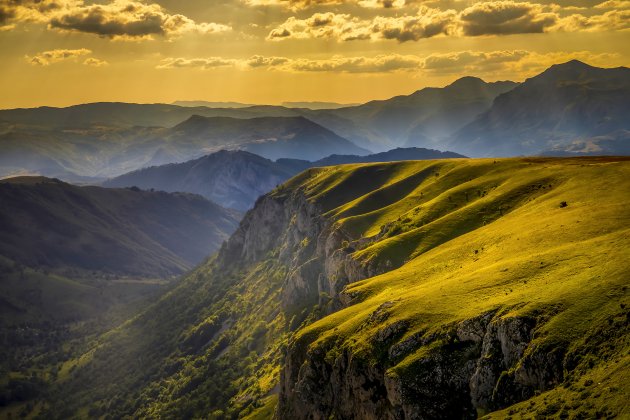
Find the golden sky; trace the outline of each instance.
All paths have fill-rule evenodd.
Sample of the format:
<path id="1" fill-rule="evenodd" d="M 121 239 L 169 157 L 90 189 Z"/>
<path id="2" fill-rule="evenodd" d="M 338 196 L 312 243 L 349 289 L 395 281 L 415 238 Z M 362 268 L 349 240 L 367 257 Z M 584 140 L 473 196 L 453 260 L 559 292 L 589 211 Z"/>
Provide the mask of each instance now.
<path id="1" fill-rule="evenodd" d="M 523 80 L 554 64 L 576 58 L 595 66 L 612 67 L 630 64 L 630 0 L 564 0 L 560 2 L 427 0 L 161 0 L 151 1 L 115 0 L 0 0 L 0 108 L 71 105 L 84 102 L 113 101 L 149 103 L 185 100 L 232 101 L 273 104 L 288 101 L 330 101 L 353 103 L 407 94 L 426 86 L 442 86 L 466 74 L 488 80 Z"/>

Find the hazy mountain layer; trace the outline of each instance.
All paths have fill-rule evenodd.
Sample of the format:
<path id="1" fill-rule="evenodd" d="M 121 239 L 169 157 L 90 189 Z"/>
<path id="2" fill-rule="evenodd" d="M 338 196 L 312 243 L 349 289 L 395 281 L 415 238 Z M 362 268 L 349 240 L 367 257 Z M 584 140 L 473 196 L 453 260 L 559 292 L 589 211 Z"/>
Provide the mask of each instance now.
<path id="1" fill-rule="evenodd" d="M 279 184 L 309 167 L 326 166 L 347 163 L 432 159 L 464 157 L 456 153 L 414 148 L 406 148 L 367 156 L 347 155 L 333 155 L 314 162 L 292 159 L 279 159 L 275 162 L 244 151 L 221 151 L 189 162 L 150 167 L 119 176 L 103 183 L 107 187 L 127 187 L 136 186 L 143 189 L 152 188 L 167 191 L 179 191 L 199 194 L 223 206 L 243 210 L 251 208 L 258 197 L 270 191 Z"/>
<path id="2" fill-rule="evenodd" d="M 517 84 L 513 82 L 503 82 L 487 83 L 480 79 L 471 77 L 464 77 L 443 88 L 424 88 L 410 95 L 396 97 L 386 100 L 369 102 L 359 106 L 336 110 L 335 115 L 352 121 L 359 126 L 369 129 L 383 139 L 386 139 L 391 146 L 404 146 L 439 147 L 440 141 L 471 121 L 478 115 L 490 107 L 495 97 L 514 88 Z"/>
<path id="3" fill-rule="evenodd" d="M 333 102 L 309 101 L 304 101 L 300 102 L 283 102 L 281 105 L 285 107 L 292 108 L 304 108 L 313 110 L 326 109 L 335 109 L 340 108 L 361 105 L 356 103 L 349 103 L 345 104 Z"/>
<path id="4" fill-rule="evenodd" d="M 153 104 L 97 103 L 61 108 L 0 110 L 0 142 L 7 158 L 2 164 L 5 175 L 9 166 L 14 172 L 25 169 L 48 174 L 69 171 L 84 176 L 119 174 L 142 166 L 186 160 L 194 156 L 183 157 L 167 147 L 158 147 L 147 156 L 143 147 L 125 149 L 125 154 L 138 155 L 129 164 L 105 154 L 112 162 L 104 168 L 103 156 L 80 165 L 60 159 L 58 149 L 63 148 L 66 155 L 88 150 L 99 144 L 98 150 L 119 144 L 145 144 L 156 141 L 169 130 L 154 127 L 173 127 L 194 115 L 248 119 L 260 117 L 304 117 L 361 147 L 374 151 L 380 151 L 403 145 L 453 150 L 467 155 L 486 156 L 534 155 L 550 151 L 556 152 L 586 150 L 590 153 L 624 153 L 627 136 L 618 134 L 629 130 L 626 116 L 630 107 L 628 99 L 628 68 L 606 69 L 592 67 L 577 61 L 554 66 L 520 85 L 512 82 L 487 83 L 475 77 L 464 77 L 443 88 L 426 88 L 409 95 L 336 109 L 314 109 L 259 105 L 240 108 L 181 107 L 173 105 Z M 298 157 L 295 149 L 263 150 L 252 145 L 248 150 L 272 157 Z"/>
<path id="5" fill-rule="evenodd" d="M 23 265 L 68 273 L 98 272 L 121 276 L 164 277 L 180 273 L 196 264 L 215 251 L 234 230 L 240 215 L 234 211 L 225 209 L 197 195 L 142 191 L 135 189 L 109 189 L 98 187 L 77 187 L 57 180 L 38 177 L 20 177 L 0 181 L 0 255 Z"/>
<path id="6" fill-rule="evenodd" d="M 42 174 L 77 181 L 89 181 L 89 177 L 108 177 L 115 176 L 143 167 L 190 160 L 221 149 L 242 149 L 251 151 L 273 159 L 283 157 L 315 160 L 335 153 L 348 154 L 366 154 L 367 152 L 332 132 L 302 117 L 273 117 L 246 119 L 222 118 L 208 118 L 193 116 L 171 128 L 143 127 L 117 128 L 106 126 L 92 126 L 84 128 L 40 128 L 28 125 L 5 124 L 0 131 L 0 177 L 15 174 Z"/>
<path id="7" fill-rule="evenodd" d="M 277 159 L 281 157 L 314 160 L 336 153 L 355 154 L 366 154 L 370 152 L 357 146 L 329 130 L 303 117 L 266 117 L 247 119 L 236 119 L 232 118 L 191 116 L 192 117 L 170 129 L 166 135 L 170 144 L 176 144 L 177 152 L 183 147 L 188 146 L 192 149 L 195 145 L 200 151 L 209 151 L 222 148 L 238 148 L 249 151 L 270 159 Z"/>
<path id="8" fill-rule="evenodd" d="M 247 104 L 236 102 L 216 102 L 197 100 L 199 101 L 177 101 L 173 102 L 173 105 L 181 106 L 186 107 L 198 107 L 221 108 L 243 108 L 257 106 L 253 104 Z"/>
<path id="9" fill-rule="evenodd" d="M 252 118 L 259 117 L 292 117 L 303 116 L 331 130 L 361 147 L 376 151 L 384 151 L 400 145 L 412 146 L 439 147 L 438 140 L 451 134 L 489 108 L 495 96 L 513 88 L 517 83 L 509 82 L 487 83 L 477 78 L 465 77 L 444 88 L 426 88 L 409 95 L 396 97 L 386 100 L 372 101 L 362 105 L 298 102 L 288 103 L 283 106 L 248 105 L 233 103 L 222 104 L 199 101 L 177 102 L 173 105 L 157 104 L 95 103 L 63 108 L 44 107 L 31 109 L 0 110 L 0 121 L 42 128 L 81 128 L 99 126 L 107 126 L 130 128 L 136 126 L 170 127 L 194 115 L 213 117 Z"/>
<path id="10" fill-rule="evenodd" d="M 564 64 L 555 65 L 538 75 L 529 79 L 511 91 L 497 97 L 490 109 L 468 125 L 460 129 L 449 144 L 450 149 L 473 156 L 506 156 L 538 154 L 548 150 L 573 150 L 575 142 L 592 142 L 591 138 L 608 137 L 603 148 L 590 149 L 595 153 L 618 154 L 627 154 L 628 135 L 617 135 L 630 129 L 630 69 L 624 67 L 608 69 L 596 68 L 577 61 L 572 61 Z"/>
<path id="11" fill-rule="evenodd" d="M 473 418 L 482 412 L 500 419 L 508 416 L 627 417 L 629 353 L 627 270 L 630 213 L 625 208 L 629 196 L 630 160 L 619 158 L 553 159 L 452 160 L 348 165 L 309 169 L 259 200 L 215 259 L 202 265 L 155 305 L 99 339 L 64 365 L 74 366 L 72 375 L 60 380 L 49 395 L 51 403 L 42 414 L 69 418 L 78 408 L 95 417 L 105 413 L 114 417 L 234 417 L 269 418 L 274 411 L 280 419 L 319 418 Z"/>

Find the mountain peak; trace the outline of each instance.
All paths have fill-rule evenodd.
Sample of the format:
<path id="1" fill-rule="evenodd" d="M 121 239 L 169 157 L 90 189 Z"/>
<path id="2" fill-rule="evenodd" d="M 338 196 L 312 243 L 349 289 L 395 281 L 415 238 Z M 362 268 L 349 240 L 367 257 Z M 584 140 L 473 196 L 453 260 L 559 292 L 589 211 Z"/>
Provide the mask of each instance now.
<path id="1" fill-rule="evenodd" d="M 481 86 L 486 84 L 486 82 L 480 78 L 471 76 L 465 76 L 456 80 L 446 87 L 449 88 L 474 87 Z"/>
<path id="2" fill-rule="evenodd" d="M 550 77 L 560 79 L 566 79 L 571 80 L 579 78 L 597 71 L 606 70 L 597 67 L 591 66 L 583 62 L 576 59 L 574 59 L 567 62 L 553 65 L 539 75 L 534 77 L 534 79 L 541 78 L 545 79 Z"/>
<path id="3" fill-rule="evenodd" d="M 556 69 L 560 68 L 573 69 L 578 69 L 582 70 L 587 69 L 592 69 L 596 68 L 592 66 L 581 61 L 576 59 L 571 60 L 564 63 L 556 64 L 551 66 L 550 69 L 556 68 Z"/>

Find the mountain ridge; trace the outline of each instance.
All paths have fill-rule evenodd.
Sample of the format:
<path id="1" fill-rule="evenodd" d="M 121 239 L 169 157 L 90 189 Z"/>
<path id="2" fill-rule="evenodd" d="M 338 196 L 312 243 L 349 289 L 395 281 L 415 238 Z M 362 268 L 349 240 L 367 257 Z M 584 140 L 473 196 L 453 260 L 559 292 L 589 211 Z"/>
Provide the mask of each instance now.
<path id="1" fill-rule="evenodd" d="M 115 275 L 149 277 L 166 277 L 181 273 L 198 263 L 221 244 L 236 226 L 239 216 L 237 212 L 225 209 L 199 196 L 184 193 L 172 194 L 134 189 L 107 189 L 99 187 L 80 187 L 44 177 L 18 177 L 0 180 L 0 233 L 1 241 L 0 254 L 26 266 L 35 267 L 41 266 L 51 270 L 97 271 Z"/>
<path id="2" fill-rule="evenodd" d="M 348 163 L 428 159 L 465 158 L 455 153 L 415 148 L 395 149 L 387 152 L 365 156 L 349 155 L 332 155 L 313 162 L 302 160 L 282 158 L 272 161 L 245 151 L 221 151 L 188 162 L 143 168 L 106 181 L 102 185 L 108 187 L 126 187 L 137 186 L 144 189 L 153 188 L 166 191 L 181 191 L 199 194 L 223 206 L 245 211 L 252 207 L 258 197 L 268 192 L 291 177 L 310 167 L 327 166 Z"/>
<path id="3" fill-rule="evenodd" d="M 573 141 L 609 134 L 618 130 L 628 129 L 627 115 L 630 109 L 630 69 L 626 67 L 612 68 L 599 68 L 574 60 L 567 63 L 555 65 L 524 82 L 510 91 L 496 97 L 490 109 L 462 128 L 448 142 L 449 148 L 474 156 L 532 155 L 551 149 L 560 149 Z M 608 149 L 614 154 L 615 147 Z M 623 148 L 620 142 L 619 151 Z"/>

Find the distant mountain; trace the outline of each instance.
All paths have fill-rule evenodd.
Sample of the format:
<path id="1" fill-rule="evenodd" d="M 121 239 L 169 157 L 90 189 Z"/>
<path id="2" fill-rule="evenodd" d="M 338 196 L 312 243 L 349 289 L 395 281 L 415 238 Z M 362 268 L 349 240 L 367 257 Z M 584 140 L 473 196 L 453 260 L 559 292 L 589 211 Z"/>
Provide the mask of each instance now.
<path id="1" fill-rule="evenodd" d="M 347 104 L 298 102 L 286 103 L 290 107 L 263 105 L 246 106 L 238 103 L 211 103 L 200 101 L 179 102 L 168 104 L 91 103 L 62 108 L 44 107 L 28 109 L 0 110 L 0 148 L 12 150 L 5 158 L 14 163 L 29 162 L 22 166 L 0 170 L 0 176 L 27 170 L 50 176 L 62 176 L 65 171 L 81 176 L 112 176 L 145 166 L 184 161 L 212 151 L 207 149 L 193 155 L 157 146 L 148 156 L 144 148 L 148 142 L 159 143 L 155 138 L 163 135 L 162 131 L 182 123 L 194 116 L 248 119 L 267 117 L 303 117 L 366 150 L 378 152 L 401 146 L 419 146 L 433 148 L 443 148 L 439 141 L 471 121 L 479 114 L 488 109 L 496 96 L 514 87 L 516 83 L 508 82 L 486 83 L 479 79 L 464 78 L 444 88 L 426 88 L 412 94 L 355 106 Z M 275 154 L 250 146 L 248 150 L 273 158 L 290 157 L 315 160 L 333 153 L 354 154 L 369 153 L 355 150 L 338 151 L 326 150 L 320 155 Z M 83 160 L 73 158 L 74 152 L 89 153 L 96 145 L 110 149 L 104 153 L 100 150 L 96 151 L 99 158 Z M 55 159 L 54 165 L 46 171 L 38 171 L 41 160 Z M 109 153 L 121 143 L 125 145 L 124 159 Z M 59 148 L 65 148 L 61 158 L 56 158 L 55 151 Z M 51 167 L 49 161 L 42 166 Z"/>
<path id="2" fill-rule="evenodd" d="M 312 162 L 304 160 L 284 158 L 273 161 L 245 151 L 222 151 L 197 159 L 182 163 L 150 167 L 119 176 L 104 182 L 103 187 L 127 187 L 136 186 L 143 189 L 155 189 L 173 192 L 180 191 L 199 194 L 223 206 L 243 211 L 251 208 L 258 197 L 270 191 L 279 184 L 308 168 L 349 163 L 357 163 L 454 158 L 465 157 L 455 153 L 415 148 L 397 149 L 382 153 L 364 156 L 352 155 L 334 155 Z"/>
<path id="3" fill-rule="evenodd" d="M 332 111 L 337 117 L 352 121 L 357 125 L 369 130 L 385 144 L 392 146 L 411 146 L 436 147 L 440 141 L 471 121 L 478 115 L 490 107 L 495 97 L 514 88 L 517 84 L 511 81 L 488 83 L 473 77 L 464 77 L 443 88 L 425 88 L 410 95 L 394 97 L 390 99 L 370 102 L 363 105 Z"/>
<path id="4" fill-rule="evenodd" d="M 98 187 L 78 187 L 53 179 L 41 177 L 19 177 L 0 181 L 0 255 L 25 266 L 61 271 L 99 272 L 120 276 L 163 277 L 181 273 L 198 263 L 216 250 L 237 226 L 240 215 L 235 211 L 225 209 L 197 195 L 143 191 L 136 189 L 109 189 Z"/>
<path id="5" fill-rule="evenodd" d="M 562 150 L 566 147 L 570 150 L 576 142 L 588 142 L 592 139 L 600 138 L 594 142 L 601 142 L 606 137 L 613 137 L 618 140 L 604 142 L 608 146 L 599 150 L 607 154 L 627 153 L 627 138 L 614 133 L 622 133 L 630 128 L 630 69 L 625 67 L 606 69 L 591 66 L 576 60 L 554 66 L 526 81 L 511 91 L 498 96 L 489 110 L 454 134 L 447 147 L 473 156 L 505 156 L 538 154 L 546 150 Z"/>
<path id="6" fill-rule="evenodd" d="M 205 106 L 193 107 L 164 104 L 142 104 L 107 102 L 75 105 L 63 108 L 47 107 L 0 110 L 0 123 L 12 125 L 19 124 L 33 127 L 74 129 L 99 126 L 128 128 L 137 126 L 148 127 L 171 127 L 195 115 L 208 116 L 221 116 L 237 118 L 251 118 L 265 116 L 301 116 L 299 112 L 279 106 L 253 106 L 242 108 L 210 108 Z"/>
<path id="7" fill-rule="evenodd" d="M 61 108 L 45 107 L 25 109 L 0 110 L 0 122 L 10 126 L 18 124 L 41 129 L 69 129 L 102 127 L 133 128 L 138 126 L 147 127 L 171 127 L 195 115 L 210 117 L 250 118 L 263 117 L 305 117 L 347 139 L 360 147 L 375 151 L 385 151 L 398 146 L 439 147 L 438 141 L 474 119 L 479 114 L 488 109 L 496 96 L 513 88 L 517 84 L 512 82 L 486 83 L 480 79 L 465 77 L 444 88 L 426 88 L 405 96 L 398 96 L 387 100 L 373 101 L 360 105 L 317 102 L 288 102 L 280 106 L 206 102 L 202 101 L 179 101 L 174 104 L 93 103 Z"/>
<path id="8" fill-rule="evenodd" d="M 326 109 L 336 109 L 340 108 L 361 105 L 356 103 L 351 103 L 345 104 L 333 102 L 328 102 L 310 101 L 308 102 L 283 102 L 281 105 L 288 108 L 304 108 L 313 110 Z"/>
<path id="9" fill-rule="evenodd" d="M 283 165 L 245 151 L 219 151 L 219 152 L 186 162 L 152 167 L 136 171 L 114 178 L 103 183 L 107 187 L 123 187 L 136 186 L 143 189 L 153 188 L 170 192 L 181 191 L 199 194 L 223 206 L 243 210 L 249 209 L 257 197 L 271 190 L 276 186 L 300 171 Z"/>
<path id="10" fill-rule="evenodd" d="M 457 153 L 447 151 L 443 152 L 437 150 L 412 147 L 406 148 L 398 148 L 385 152 L 378 153 L 365 156 L 341 155 L 332 155 L 326 158 L 313 162 L 312 166 L 316 167 L 338 165 L 338 164 L 359 163 L 384 162 L 412 160 L 429 160 L 440 159 L 465 158 L 467 157 Z"/>
<path id="11" fill-rule="evenodd" d="M 221 108 L 243 108 L 256 106 L 252 104 L 247 104 L 236 102 L 220 102 L 198 101 L 176 101 L 171 104 L 184 107 L 198 107 Z"/>
<path id="12" fill-rule="evenodd" d="M 177 144 L 177 153 L 183 148 L 193 146 L 200 150 L 212 151 L 212 148 L 236 148 L 246 150 L 270 159 L 285 157 L 310 160 L 315 160 L 335 153 L 366 154 L 370 152 L 362 149 L 331 131 L 303 117 L 264 117 L 248 119 L 240 119 L 221 117 L 204 117 L 196 115 L 169 130 L 164 137 L 168 139 L 168 144 Z"/>
<path id="13" fill-rule="evenodd" d="M 329 130 L 302 117 L 269 117 L 245 119 L 222 117 L 205 117 L 194 115 L 171 128 L 149 127 L 119 127 L 99 126 L 80 128 L 41 128 L 18 124 L 0 126 L 0 177 L 25 173 L 59 177 L 69 181 L 89 182 L 91 177 L 111 177 L 144 167 L 185 161 L 223 149 L 239 149 L 248 150 L 273 159 L 283 157 L 315 160 L 335 153 L 348 154 L 365 154 L 369 153 Z"/>

